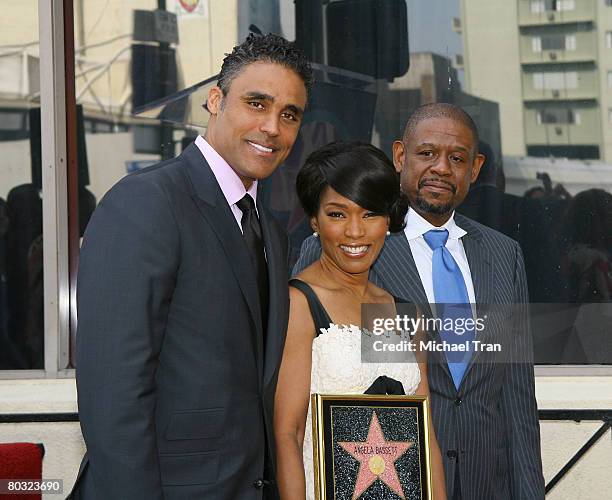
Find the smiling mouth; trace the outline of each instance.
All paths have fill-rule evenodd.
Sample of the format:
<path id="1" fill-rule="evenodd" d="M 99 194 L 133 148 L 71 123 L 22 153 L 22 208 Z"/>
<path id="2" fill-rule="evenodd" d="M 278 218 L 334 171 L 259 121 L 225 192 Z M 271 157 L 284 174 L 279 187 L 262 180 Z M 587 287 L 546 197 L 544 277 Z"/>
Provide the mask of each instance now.
<path id="1" fill-rule="evenodd" d="M 270 154 L 274 152 L 275 151 L 273 148 L 267 147 L 257 143 L 250 141 L 247 140 L 247 143 L 252 146 L 252 147 L 258 151 L 263 153 Z"/>
<path id="2" fill-rule="evenodd" d="M 352 255 L 359 255 L 367 253 L 369 249 L 369 245 L 352 246 L 346 245 L 340 245 L 341 250 Z"/>

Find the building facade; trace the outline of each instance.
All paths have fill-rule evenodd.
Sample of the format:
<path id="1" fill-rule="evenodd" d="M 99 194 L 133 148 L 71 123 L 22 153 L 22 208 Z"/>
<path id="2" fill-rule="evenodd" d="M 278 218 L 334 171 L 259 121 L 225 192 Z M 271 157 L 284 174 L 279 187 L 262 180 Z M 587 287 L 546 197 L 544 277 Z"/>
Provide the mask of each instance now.
<path id="1" fill-rule="evenodd" d="M 607 0 L 462 0 L 462 30 L 467 91 L 499 102 L 502 110 L 502 137 L 504 154 L 511 156 L 562 157 L 612 162 L 612 4 Z"/>

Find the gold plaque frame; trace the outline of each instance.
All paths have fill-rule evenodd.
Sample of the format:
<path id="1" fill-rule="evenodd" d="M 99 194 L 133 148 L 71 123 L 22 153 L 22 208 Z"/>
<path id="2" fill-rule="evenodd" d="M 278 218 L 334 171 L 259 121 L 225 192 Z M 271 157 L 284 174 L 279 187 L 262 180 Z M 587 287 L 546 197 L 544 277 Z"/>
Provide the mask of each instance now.
<path id="1" fill-rule="evenodd" d="M 311 398 L 315 492 L 317 500 L 337 500 L 344 497 L 336 494 L 340 486 L 336 482 L 335 468 L 337 459 L 335 453 L 338 448 L 333 433 L 334 413 L 342 409 L 344 415 L 352 411 L 369 412 L 382 422 L 380 427 L 384 427 L 384 412 L 390 410 L 406 419 L 411 428 L 416 428 L 418 442 L 412 442 L 418 452 L 418 459 L 412 460 L 411 472 L 419 478 L 419 484 L 412 483 L 410 499 L 432 500 L 432 482 L 429 437 L 429 410 L 427 398 L 423 396 L 340 395 L 331 395 L 313 394 Z M 365 495 L 379 478 L 361 493 Z M 407 485 L 400 481 L 403 494 Z M 389 498 L 398 498 L 397 494 L 391 494 Z M 362 434 L 367 431 L 360 428 Z"/>

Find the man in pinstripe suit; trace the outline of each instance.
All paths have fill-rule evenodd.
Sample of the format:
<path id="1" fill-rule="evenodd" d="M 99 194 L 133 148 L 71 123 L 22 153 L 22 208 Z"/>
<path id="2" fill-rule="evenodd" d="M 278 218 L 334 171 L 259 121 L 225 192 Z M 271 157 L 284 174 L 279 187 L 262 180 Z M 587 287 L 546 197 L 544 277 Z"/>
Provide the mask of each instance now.
<path id="1" fill-rule="evenodd" d="M 526 279 L 521 249 L 515 241 L 453 211 L 466 197 L 470 185 L 477 177 L 485 157 L 477 152 L 478 134 L 473 120 L 458 106 L 437 103 L 419 107 L 408 120 L 403 138 L 393 144 L 393 160 L 400 175 L 402 190 L 409 198 L 411 207 L 407 214 L 405 231 L 390 236 L 371 272 L 371 279 L 394 295 L 419 304 L 435 303 L 432 270 L 432 252 L 422 235 L 432 229 L 445 229 L 449 232 L 446 247 L 458 265 L 465 282 L 470 302 L 477 304 L 522 304 L 528 301 Z M 518 354 L 513 363 L 474 363 L 472 358 L 457 389 L 443 353 L 430 353 L 428 376 L 431 393 L 433 421 L 443 455 L 449 498 L 469 500 L 536 500 L 544 498 L 544 484 L 541 466 L 539 427 L 535 397 L 531 339 L 526 318 L 519 328 L 524 334 L 513 336 L 511 349 Z M 320 249 L 317 241 L 311 237 L 305 241 L 294 274 L 319 257 Z"/>

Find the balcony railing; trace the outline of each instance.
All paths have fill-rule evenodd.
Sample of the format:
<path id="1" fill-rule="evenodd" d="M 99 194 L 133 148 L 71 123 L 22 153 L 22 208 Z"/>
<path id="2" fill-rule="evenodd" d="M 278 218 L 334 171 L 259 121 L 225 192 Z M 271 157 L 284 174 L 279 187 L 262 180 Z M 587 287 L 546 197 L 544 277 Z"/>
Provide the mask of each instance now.
<path id="1" fill-rule="evenodd" d="M 570 145 L 587 145 L 598 144 L 600 139 L 599 134 L 594 132 L 598 130 L 600 121 L 598 108 L 593 106 L 587 107 L 562 105 L 556 109 L 557 113 L 545 106 L 525 109 L 525 138 L 527 144 Z M 549 114 L 556 114 L 560 117 L 571 118 L 572 123 L 541 123 Z"/>
<path id="2" fill-rule="evenodd" d="M 593 22 L 596 16 L 595 9 L 595 0 L 576 0 L 574 9 L 570 10 L 541 10 L 533 9 L 531 0 L 519 0 L 519 10 L 518 14 L 519 20 L 519 26 L 532 26 L 562 24 L 580 22 Z"/>
<path id="3" fill-rule="evenodd" d="M 551 73 L 547 72 L 540 72 L 541 77 L 537 86 L 536 83 L 537 77 L 533 76 L 538 72 L 530 71 L 523 71 L 523 101 L 553 101 L 576 100 L 597 100 L 599 97 L 597 74 L 595 70 L 582 70 L 580 71 L 569 71 L 562 77 L 556 77 L 550 78 Z M 550 85 L 550 80 L 555 81 L 555 85 Z M 558 75 L 560 72 L 552 72 Z"/>
<path id="4" fill-rule="evenodd" d="M 595 61 L 597 52 L 596 35 L 594 32 L 580 32 L 565 35 L 562 39 L 565 47 L 557 49 L 546 49 L 546 34 L 539 35 L 531 33 L 527 34 L 523 34 L 520 38 L 520 43 L 521 63 L 525 65 L 528 64 L 549 64 L 570 63 L 591 62 Z"/>

